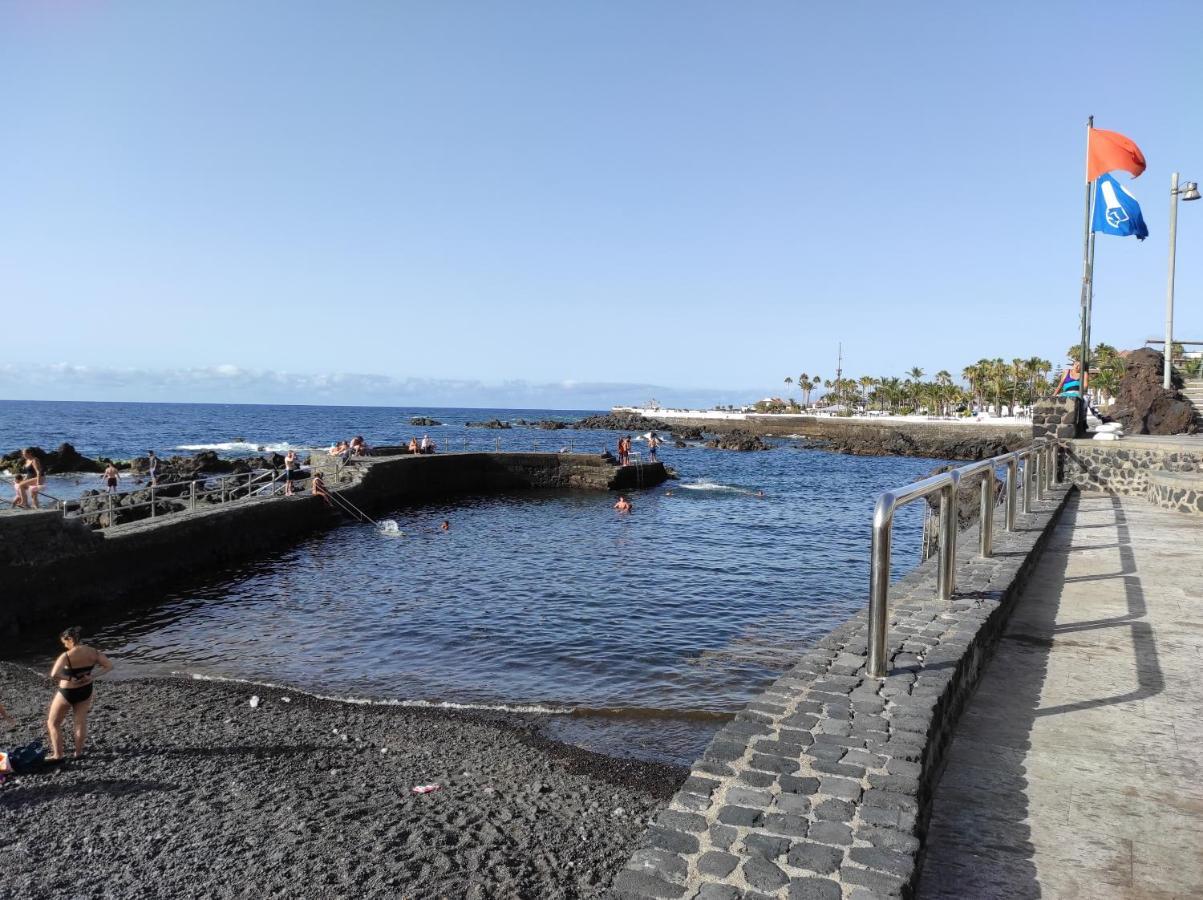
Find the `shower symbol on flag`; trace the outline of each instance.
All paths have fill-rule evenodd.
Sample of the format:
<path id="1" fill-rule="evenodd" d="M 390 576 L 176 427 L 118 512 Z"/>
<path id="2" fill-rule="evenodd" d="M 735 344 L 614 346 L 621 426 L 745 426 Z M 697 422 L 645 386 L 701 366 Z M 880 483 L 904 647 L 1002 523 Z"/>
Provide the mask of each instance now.
<path id="1" fill-rule="evenodd" d="M 1113 228 L 1117 228 L 1123 223 L 1128 221 L 1130 217 L 1119 201 L 1113 184 L 1104 180 L 1100 185 L 1106 208 L 1106 220 Z"/>

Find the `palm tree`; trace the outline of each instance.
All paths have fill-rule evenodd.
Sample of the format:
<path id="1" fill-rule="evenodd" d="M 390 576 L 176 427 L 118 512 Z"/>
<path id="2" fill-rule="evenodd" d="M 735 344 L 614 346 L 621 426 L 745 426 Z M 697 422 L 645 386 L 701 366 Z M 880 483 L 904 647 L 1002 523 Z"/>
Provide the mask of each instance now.
<path id="1" fill-rule="evenodd" d="M 911 393 L 913 405 L 917 408 L 919 404 L 919 400 L 920 380 L 925 373 L 921 368 L 914 366 L 906 373 L 908 377 L 911 388 Z"/>
<path id="2" fill-rule="evenodd" d="M 1037 357 L 1031 357 L 1026 362 L 1029 383 L 1027 400 L 1029 407 L 1035 403 L 1037 396 L 1037 384 L 1041 377 L 1052 369 L 1052 363 Z"/>
<path id="3" fill-rule="evenodd" d="M 788 395 L 789 388 L 793 383 L 793 378 L 790 376 L 786 376 L 784 380 L 786 387 L 786 392 Z"/>
<path id="4" fill-rule="evenodd" d="M 822 382 L 821 376 L 816 375 L 812 376 L 810 384 L 810 389 L 813 390 L 817 388 Z M 808 395 L 809 398 L 809 392 Z"/>
<path id="5" fill-rule="evenodd" d="M 1012 379 L 1011 394 L 1011 415 L 1015 416 L 1018 399 L 1018 395 L 1020 387 L 1026 380 L 1027 371 L 1026 366 L 1026 360 L 1018 358 L 1013 358 L 1011 364 L 1011 375 Z"/>
<path id="6" fill-rule="evenodd" d="M 862 400 L 862 406 L 867 409 L 868 405 L 868 391 L 876 386 L 876 380 L 871 376 L 862 376 L 859 380 L 859 384 L 861 388 Z"/>
<path id="7" fill-rule="evenodd" d="M 892 412 L 897 410 L 898 404 L 902 398 L 903 394 L 903 384 L 900 378 L 894 377 L 884 378 L 880 380 L 880 390 L 884 401 L 889 403 Z"/>
<path id="8" fill-rule="evenodd" d="M 809 401 L 810 387 L 809 376 L 805 373 L 801 373 L 797 379 L 797 384 L 803 396 L 803 406 L 808 405 Z"/>
<path id="9" fill-rule="evenodd" d="M 1002 400 L 1006 393 L 1009 368 L 1002 358 L 996 358 L 988 362 L 989 372 L 988 380 L 995 403 L 996 414 L 1001 414 Z"/>

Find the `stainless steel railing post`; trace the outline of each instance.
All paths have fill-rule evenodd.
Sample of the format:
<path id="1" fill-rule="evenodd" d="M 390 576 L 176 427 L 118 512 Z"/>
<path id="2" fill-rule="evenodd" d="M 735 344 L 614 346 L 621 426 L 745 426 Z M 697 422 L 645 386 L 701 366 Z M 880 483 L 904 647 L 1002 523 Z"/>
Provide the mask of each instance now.
<path id="1" fill-rule="evenodd" d="M 1015 529 L 1015 517 L 1017 497 L 1018 457 L 1016 453 L 1010 453 L 1006 460 L 1007 466 L 1005 500 L 1005 530 L 1012 533 Z"/>
<path id="2" fill-rule="evenodd" d="M 189 497 L 190 503 L 190 510 L 195 511 L 196 507 L 197 493 L 196 482 L 194 479 L 190 484 L 190 493 Z"/>
<path id="3" fill-rule="evenodd" d="M 939 599 L 946 602 L 950 600 L 955 586 L 955 566 L 957 527 L 957 490 L 960 474 L 955 470 L 949 473 L 951 482 L 941 490 L 940 511 L 940 528 L 938 590 Z"/>
<path id="4" fill-rule="evenodd" d="M 870 601 L 868 619 L 868 650 L 867 673 L 870 677 L 881 678 L 887 674 L 888 593 L 889 586 L 894 495 L 884 492 L 878 499 L 875 509 L 872 527 L 870 583 Z"/>
<path id="5" fill-rule="evenodd" d="M 109 493 L 107 496 L 107 522 L 106 527 L 112 527 L 114 524 L 113 509 L 113 494 Z"/>
<path id="6" fill-rule="evenodd" d="M 993 530 L 995 473 L 994 466 L 992 465 L 983 472 L 980 495 L 979 528 L 979 554 L 986 559 L 992 556 L 992 534 Z"/>
<path id="7" fill-rule="evenodd" d="M 1045 494 L 1044 485 L 1044 454 L 1042 446 L 1033 450 L 1034 458 L 1035 488 L 1035 499 L 1039 501 L 1044 499 Z"/>
<path id="8" fill-rule="evenodd" d="M 1022 486 L 1023 500 L 1023 512 L 1026 514 L 1032 512 L 1032 474 L 1032 450 L 1030 448 L 1022 452 L 1023 462 L 1023 482 Z"/>
<path id="9" fill-rule="evenodd" d="M 154 519 L 156 514 L 155 493 L 155 485 L 153 479 L 150 488 L 150 517 Z"/>

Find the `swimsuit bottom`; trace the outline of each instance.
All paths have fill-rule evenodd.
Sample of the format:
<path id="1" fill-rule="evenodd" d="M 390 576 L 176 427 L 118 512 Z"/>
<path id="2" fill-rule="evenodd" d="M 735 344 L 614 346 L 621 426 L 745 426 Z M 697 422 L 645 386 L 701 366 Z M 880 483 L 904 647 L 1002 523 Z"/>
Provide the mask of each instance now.
<path id="1" fill-rule="evenodd" d="M 90 683 L 86 685 L 77 687 L 59 688 L 58 690 L 65 700 L 72 705 L 84 702 L 92 696 L 94 684 Z"/>

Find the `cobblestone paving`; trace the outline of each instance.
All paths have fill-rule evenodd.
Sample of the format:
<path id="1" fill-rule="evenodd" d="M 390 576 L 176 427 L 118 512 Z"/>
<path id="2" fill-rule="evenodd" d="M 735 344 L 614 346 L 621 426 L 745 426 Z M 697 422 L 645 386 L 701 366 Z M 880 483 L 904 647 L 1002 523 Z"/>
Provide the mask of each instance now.
<path id="1" fill-rule="evenodd" d="M 933 781 L 963 696 L 975 682 L 984 648 L 997 638 L 1019 586 L 1033 567 L 1036 548 L 1064 502 L 1064 491 L 1054 491 L 1049 501 L 1036 503 L 1032 514 L 1020 516 L 1014 534 L 997 533 L 993 559 L 976 559 L 976 528 L 960 534 L 957 591 L 951 603 L 935 602 L 935 559 L 896 583 L 891 590 L 891 674 L 881 681 L 864 677 L 867 650 L 865 617 L 858 617 L 830 634 L 717 734 L 677 795 L 648 828 L 640 848 L 614 880 L 614 894 L 626 898 L 696 898 L 700 900 L 759 900 L 766 897 L 817 900 L 900 896 L 911 888 Z"/>
<path id="2" fill-rule="evenodd" d="M 1083 494 L 1070 505 L 1010 619 L 999 648 L 959 724 L 935 798 L 919 895 L 925 898 L 1182 898 L 1203 896 L 1203 621 L 1203 519 L 1155 507 L 1138 498 Z"/>

